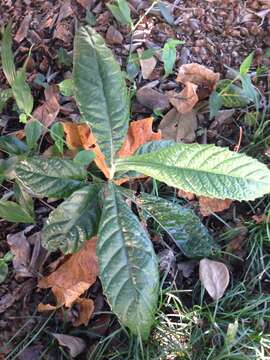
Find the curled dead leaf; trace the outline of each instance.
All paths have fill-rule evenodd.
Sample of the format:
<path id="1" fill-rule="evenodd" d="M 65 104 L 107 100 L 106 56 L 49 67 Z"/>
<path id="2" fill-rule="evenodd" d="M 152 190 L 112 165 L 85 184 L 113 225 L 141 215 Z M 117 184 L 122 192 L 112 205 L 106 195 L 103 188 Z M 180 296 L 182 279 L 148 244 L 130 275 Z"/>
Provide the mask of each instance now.
<path id="1" fill-rule="evenodd" d="M 200 211 L 203 216 L 208 216 L 215 212 L 221 212 L 229 208 L 232 203 L 232 200 L 228 199 L 223 199 L 225 200 L 220 199 L 204 197 L 205 196 L 200 196 L 199 199 Z"/>
<path id="2" fill-rule="evenodd" d="M 191 201 L 195 199 L 195 194 L 191 193 L 192 192 L 187 192 L 181 189 L 179 189 L 177 195 L 180 197 L 182 197 L 186 199 Z"/>
<path id="3" fill-rule="evenodd" d="M 214 90 L 216 84 L 220 77 L 220 74 L 214 72 L 203 65 L 201 65 L 196 63 L 193 63 L 189 64 L 185 64 L 180 67 L 176 81 L 186 84 L 188 82 L 190 82 L 199 86 L 208 88 L 210 93 Z"/>
<path id="4" fill-rule="evenodd" d="M 70 256 L 67 256 L 67 260 L 62 264 L 50 275 L 41 279 L 37 285 L 41 288 L 52 288 L 52 291 L 56 297 L 57 305 L 64 305 L 69 308 L 79 297 L 83 293 L 95 282 L 98 274 L 98 267 L 96 255 L 96 236 L 86 242 L 84 246 L 76 253 Z"/>
<path id="5" fill-rule="evenodd" d="M 86 348 L 86 344 L 84 340 L 78 337 L 62 334 L 53 333 L 52 335 L 55 337 L 60 345 L 68 348 L 70 355 L 70 356 L 74 358 L 83 352 Z"/>
<path id="6" fill-rule="evenodd" d="M 185 88 L 179 93 L 175 92 L 174 90 L 166 92 L 166 94 L 168 97 L 171 104 L 176 108 L 179 113 L 184 114 L 190 111 L 191 111 L 198 101 L 199 100 L 196 91 L 198 86 L 195 84 L 191 82 L 186 82 L 185 84 Z"/>
<path id="7" fill-rule="evenodd" d="M 75 302 L 74 305 L 78 305 L 78 316 L 76 320 L 73 323 L 74 326 L 77 327 L 81 325 L 83 325 L 87 326 L 92 315 L 94 311 L 94 301 L 91 299 L 82 298 L 78 298 Z"/>
<path id="8" fill-rule="evenodd" d="M 134 121 L 130 123 L 127 135 L 124 143 L 118 153 L 118 157 L 122 158 L 130 156 L 135 153 L 136 150 L 142 145 L 150 141 L 161 140 L 161 132 L 159 131 L 156 133 L 152 131 L 153 118 L 149 117 L 141 120 Z"/>
<path id="9" fill-rule="evenodd" d="M 86 150 L 90 150 L 94 152 L 96 156 L 94 160 L 97 166 L 104 174 L 109 179 L 110 173 L 105 161 L 105 158 L 99 147 L 93 134 L 90 127 L 86 124 L 77 124 L 69 122 L 63 122 L 62 124 L 64 128 L 66 135 L 66 141 L 69 147 L 73 150 L 75 150 L 82 147 Z"/>
<path id="10" fill-rule="evenodd" d="M 207 291 L 212 298 L 212 299 L 216 300 L 220 299 L 223 295 L 228 286 L 230 278 L 229 272 L 227 266 L 223 263 L 211 260 L 205 258 L 200 261 L 199 266 L 199 274 L 200 280 Z"/>

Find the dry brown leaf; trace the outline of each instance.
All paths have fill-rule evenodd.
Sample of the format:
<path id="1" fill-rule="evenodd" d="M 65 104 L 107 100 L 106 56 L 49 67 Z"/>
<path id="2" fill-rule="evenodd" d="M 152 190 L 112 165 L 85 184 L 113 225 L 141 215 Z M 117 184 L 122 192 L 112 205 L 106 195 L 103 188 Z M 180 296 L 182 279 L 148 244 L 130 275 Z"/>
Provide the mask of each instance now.
<path id="1" fill-rule="evenodd" d="M 57 305 L 65 305 L 66 307 L 70 307 L 74 301 L 94 283 L 98 274 L 98 267 L 96 255 L 96 236 L 86 242 L 84 246 L 76 253 L 71 256 L 54 272 L 48 276 L 41 279 L 37 285 L 41 288 L 51 288 L 57 300 Z"/>
<path id="2" fill-rule="evenodd" d="M 205 258 L 200 261 L 199 266 L 199 276 L 202 283 L 209 294 L 212 298 L 212 299 L 216 300 L 220 299 L 223 295 L 229 283 L 230 277 L 228 269 L 226 265 L 220 262 L 215 261 L 211 260 Z"/>
<path id="3" fill-rule="evenodd" d="M 196 138 L 195 130 L 196 132 L 198 125 L 197 119 L 196 112 L 192 110 L 185 114 L 180 114 L 174 107 L 165 115 L 160 123 L 159 128 L 161 131 L 163 139 L 172 139 L 177 142 L 192 143 Z"/>
<path id="4" fill-rule="evenodd" d="M 115 27 L 111 25 L 108 29 L 106 33 L 106 39 L 107 43 L 112 44 L 112 45 L 115 44 L 119 45 L 122 44 L 123 40 L 123 36 Z"/>
<path id="5" fill-rule="evenodd" d="M 55 306 L 50 304 L 47 304 L 39 303 L 37 307 L 37 311 L 40 312 L 44 312 L 53 311 L 57 309 L 58 307 L 59 309 L 59 306 Z"/>
<path id="6" fill-rule="evenodd" d="M 152 131 L 153 118 L 149 117 L 141 120 L 134 121 L 130 123 L 128 131 L 124 143 L 118 153 L 118 157 L 122 158 L 130 156 L 135 153 L 136 150 L 142 145 L 150 141 L 161 140 L 161 133 L 160 131 L 156 133 Z"/>
<path id="7" fill-rule="evenodd" d="M 78 4 L 79 3 L 83 8 L 88 9 L 89 9 L 93 2 L 93 0 L 76 0 Z"/>
<path id="8" fill-rule="evenodd" d="M 220 199 L 204 197 L 205 196 L 200 196 L 199 199 L 200 211 L 203 216 L 208 216 L 215 212 L 221 212 L 229 208 L 232 203 L 232 200 L 228 199 L 223 199 L 225 200 Z"/>
<path id="9" fill-rule="evenodd" d="M 171 104 L 176 108 L 179 113 L 184 114 L 191 111 L 198 101 L 199 100 L 196 91 L 198 86 L 191 82 L 186 82 L 185 84 L 185 88 L 179 93 L 175 92 L 174 90 L 166 92 L 166 94 L 168 97 Z"/>
<path id="10" fill-rule="evenodd" d="M 93 134 L 90 128 L 87 124 L 76 124 L 69 122 L 63 122 L 62 124 L 64 128 L 66 135 L 66 141 L 69 147 L 73 150 L 75 150 L 81 147 L 87 150 L 92 150 L 96 156 L 94 161 L 99 168 L 104 174 L 108 178 L 110 177 L 110 173 L 105 161 L 105 158 L 99 147 Z"/>
<path id="11" fill-rule="evenodd" d="M 197 85 L 208 89 L 210 94 L 214 89 L 216 85 L 216 84 L 220 77 L 220 74 L 214 72 L 203 65 L 201 65 L 196 63 L 193 63 L 189 64 L 185 64 L 180 67 L 176 81 L 186 84 L 188 82 L 190 82 Z"/>
<path id="12" fill-rule="evenodd" d="M 34 114 L 33 112 L 33 117 L 41 122 L 44 126 L 49 127 L 55 120 L 59 112 L 60 108 L 59 101 L 58 103 L 59 97 L 59 91 L 57 86 L 53 85 L 44 90 L 45 97 L 45 101 L 42 105 L 35 109 Z"/>
<path id="13" fill-rule="evenodd" d="M 22 231 L 15 234 L 11 234 L 7 236 L 7 241 L 10 247 L 11 252 L 13 256 L 13 266 L 17 276 L 20 277 L 31 277 L 32 273 L 29 269 L 30 260 L 31 256 L 31 248 L 29 243 L 25 235 L 25 230 Z"/>
<path id="14" fill-rule="evenodd" d="M 75 302 L 74 304 L 79 306 L 78 315 L 78 317 L 73 323 L 74 326 L 77 327 L 81 325 L 83 325 L 87 326 L 92 315 L 94 310 L 94 301 L 91 299 L 82 298 L 78 298 Z"/>
<path id="15" fill-rule="evenodd" d="M 141 57 L 144 51 L 143 49 L 137 49 L 137 52 L 139 56 L 139 60 L 141 68 L 142 74 L 143 79 L 149 79 L 150 76 L 155 68 L 155 67 L 157 63 L 157 59 L 153 56 L 149 58 L 145 59 L 142 59 Z"/>
<path id="16" fill-rule="evenodd" d="M 186 199 L 191 201 L 195 199 L 195 194 L 191 193 L 192 192 L 187 192 L 183 190 L 179 189 L 177 195 L 180 197 L 182 197 Z"/>
<path id="17" fill-rule="evenodd" d="M 52 333 L 52 334 L 57 340 L 60 345 L 68 348 L 70 355 L 70 356 L 74 358 L 75 357 L 82 353 L 86 348 L 86 344 L 84 340 L 78 337 L 62 334 Z"/>
<path id="18" fill-rule="evenodd" d="M 15 41 L 19 43 L 26 38 L 29 28 L 30 23 L 32 16 L 31 12 L 30 14 L 29 12 L 24 18 L 21 23 L 19 28 L 16 33 L 15 37 Z"/>
<path id="19" fill-rule="evenodd" d="M 144 86 L 137 91 L 136 96 L 137 101 L 142 105 L 152 110 L 159 109 L 163 111 L 169 108 L 170 104 L 167 95 L 165 95 L 151 88 Z"/>

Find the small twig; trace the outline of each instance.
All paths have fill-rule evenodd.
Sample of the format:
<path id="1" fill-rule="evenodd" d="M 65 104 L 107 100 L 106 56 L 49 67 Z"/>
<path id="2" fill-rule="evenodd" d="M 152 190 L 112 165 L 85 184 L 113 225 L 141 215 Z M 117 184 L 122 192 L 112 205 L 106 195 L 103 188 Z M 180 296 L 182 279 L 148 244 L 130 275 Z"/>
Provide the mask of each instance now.
<path id="1" fill-rule="evenodd" d="M 236 152 L 239 152 L 242 141 L 243 133 L 243 129 L 240 125 L 239 130 L 239 139 L 237 144 L 234 148 L 235 153 Z"/>

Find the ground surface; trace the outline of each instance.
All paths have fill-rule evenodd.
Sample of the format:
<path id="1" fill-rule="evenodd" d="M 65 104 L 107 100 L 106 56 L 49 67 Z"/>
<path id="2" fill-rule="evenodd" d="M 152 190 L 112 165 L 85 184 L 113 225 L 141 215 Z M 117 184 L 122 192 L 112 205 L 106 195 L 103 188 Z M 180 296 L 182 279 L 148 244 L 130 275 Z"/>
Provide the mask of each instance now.
<path id="1" fill-rule="evenodd" d="M 183 193 L 179 193 L 176 200 L 193 208 L 202 218 L 222 250 L 220 257 L 227 265 L 232 276 L 228 290 L 219 303 L 213 303 L 208 295 L 202 295 L 198 279 L 198 260 L 189 260 L 177 252 L 170 240 L 166 239 L 168 246 L 164 246 L 161 234 L 152 231 L 154 244 L 161 263 L 161 272 L 164 276 L 163 296 L 152 337 L 144 349 L 124 332 L 119 332 L 115 318 L 110 314 L 98 281 L 87 291 L 87 296 L 95 301 L 95 312 L 88 326 L 73 327 L 72 323 L 79 313 L 76 307 L 54 313 L 39 313 L 36 306 L 41 302 L 49 302 L 52 297 L 51 292 L 36 289 L 38 273 L 26 277 L 17 275 L 11 264 L 9 274 L 5 282 L 0 285 L 0 358 L 25 360 L 48 359 L 69 359 L 70 355 L 53 341 L 51 333 L 62 333 L 81 337 L 86 341 L 88 350 L 79 355 L 79 359 L 235 359 L 270 359 L 270 353 L 270 240 L 269 219 L 265 216 L 269 210 L 269 196 L 251 203 L 233 202 L 228 209 L 202 217 L 197 199 L 187 200 Z M 260 75 L 253 79 L 262 96 L 259 110 L 267 109 L 262 121 L 264 126 L 252 126 L 244 121 L 244 115 L 251 109 L 234 110 L 227 116 L 210 120 L 208 111 L 203 108 L 198 114 L 198 122 L 187 142 L 212 143 L 239 149 L 269 164 L 270 132 L 268 121 L 270 22 L 270 1 L 205 1 L 201 0 L 169 1 L 170 19 L 164 19 L 158 8 L 151 8 L 151 2 L 146 0 L 129 0 L 133 23 L 137 26 L 132 35 L 128 26 L 120 26 L 105 5 L 106 1 L 84 0 L 56 1 L 2 0 L 0 6 L 0 27 L 11 22 L 13 31 L 15 63 L 17 67 L 22 66 L 32 48 L 27 65 L 28 82 L 31 86 L 35 101 L 35 109 L 44 103 L 44 88 L 70 77 L 72 69 L 72 55 L 74 32 L 78 24 L 93 21 L 87 9 L 95 16 L 95 29 L 103 35 L 122 67 L 126 72 L 128 55 L 139 49 L 154 49 L 158 63 L 146 80 L 139 69 L 133 81 L 127 82 L 134 92 L 146 84 L 156 92 L 142 98 L 134 96 L 132 104 L 132 121 L 152 115 L 158 120 L 153 124 L 156 131 L 161 118 L 154 109 L 164 98 L 166 91 L 181 89 L 175 78 L 180 66 L 187 63 L 200 63 L 221 74 L 221 78 L 233 78 L 232 69 L 237 69 L 245 57 L 254 50 L 252 70 L 263 69 Z M 164 77 L 164 68 L 159 51 L 170 38 L 184 40 L 184 44 L 177 47 L 177 55 L 174 71 L 169 77 Z M 1 135 L 9 134 L 23 129 L 23 125 L 19 123 L 17 114 L 9 102 L 1 114 Z M 72 98 L 57 94 L 57 120 L 78 119 L 79 114 Z M 23 230 L 25 226 L 0 221 L 0 257 L 8 252 L 7 236 Z M 35 206 L 39 222 L 29 231 L 30 235 L 38 233 L 50 210 L 50 205 L 37 200 Z M 177 193 L 172 189 L 158 185 L 157 193 L 169 199 L 175 199 Z M 8 86 L 4 75 L 0 70 L 0 84 L 1 90 Z M 58 258 L 57 254 L 47 259 L 43 270 L 48 272 L 48 265 Z M 5 183 L 1 185 L 2 196 L 9 191 L 11 184 Z M 229 329 L 236 329 L 237 335 L 229 342 Z M 172 105 L 165 105 L 161 113 L 167 114 Z M 152 192 L 152 183 L 146 181 L 145 188 Z M 49 140 L 43 144 L 44 150 L 51 144 Z"/>

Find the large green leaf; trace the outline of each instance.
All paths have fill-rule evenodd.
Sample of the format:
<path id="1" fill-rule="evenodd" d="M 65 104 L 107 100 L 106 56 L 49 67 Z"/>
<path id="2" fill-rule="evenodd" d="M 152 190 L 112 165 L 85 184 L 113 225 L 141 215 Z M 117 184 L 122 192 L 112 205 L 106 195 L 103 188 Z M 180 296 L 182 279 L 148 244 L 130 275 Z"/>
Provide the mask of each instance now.
<path id="1" fill-rule="evenodd" d="M 69 198 L 68 198 L 58 206 L 55 210 L 51 212 L 42 232 L 42 241 L 44 246 L 50 251 L 55 251 L 59 248 L 64 254 L 76 252 L 86 241 L 96 234 L 100 217 L 100 213 L 99 204 L 97 200 L 97 194 L 100 189 L 100 186 L 92 184 L 74 192 Z"/>
<path id="2" fill-rule="evenodd" d="M 238 200 L 252 200 L 265 194 L 270 192 L 270 171 L 265 165 L 241 153 L 232 152 L 225 148 L 217 147 L 213 145 L 185 144 L 178 144 L 149 154 L 139 155 L 124 159 L 118 159 L 116 166 L 116 171 L 134 170 L 157 179 L 171 186 L 200 195 L 223 199 L 227 198 Z"/>
<path id="3" fill-rule="evenodd" d="M 20 223 L 34 223 L 35 221 L 31 215 L 27 212 L 28 211 L 18 204 L 12 201 L 0 200 L 0 218 L 4 219 L 11 222 Z"/>
<path id="4" fill-rule="evenodd" d="M 75 97 L 84 121 L 89 123 L 96 138 L 99 146 L 105 156 L 107 164 L 110 168 L 113 167 L 115 153 L 120 149 L 127 131 L 129 119 L 129 104 L 126 86 L 119 64 L 115 60 L 111 50 L 107 48 L 103 38 L 98 34 L 90 26 L 80 27 L 76 34 L 74 46 L 74 61 L 73 76 Z"/>
<path id="5" fill-rule="evenodd" d="M 43 159 L 39 157 L 34 157 L 30 159 L 22 161 L 16 166 L 16 171 L 19 181 L 29 190 L 37 196 L 44 197 L 64 198 L 69 196 L 74 191 L 82 187 L 86 178 L 87 174 L 83 166 L 70 160 L 58 158 Z"/>
<path id="6" fill-rule="evenodd" d="M 192 209 L 184 207 L 176 203 L 154 196 L 145 193 L 141 193 L 140 196 L 136 197 L 134 192 L 123 188 L 121 188 L 122 193 L 132 200 L 142 209 L 155 220 L 166 233 L 170 235 L 170 236 L 180 248 L 186 256 L 191 258 L 198 257 L 207 257 L 213 254 L 214 247 L 214 243 L 207 229 L 193 211 Z"/>
<path id="7" fill-rule="evenodd" d="M 138 219 L 123 200 L 121 195 L 113 184 L 109 183 L 108 189 L 103 208 L 98 235 L 97 254 L 99 263 L 100 275 L 103 287 L 108 300 L 114 312 L 116 313 L 123 325 L 127 326 L 133 333 L 139 335 L 144 339 L 148 338 L 157 304 L 159 278 L 158 274 L 156 257 L 150 240 L 141 225 Z"/>

